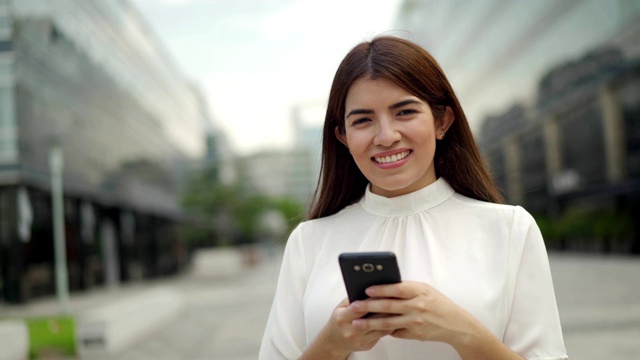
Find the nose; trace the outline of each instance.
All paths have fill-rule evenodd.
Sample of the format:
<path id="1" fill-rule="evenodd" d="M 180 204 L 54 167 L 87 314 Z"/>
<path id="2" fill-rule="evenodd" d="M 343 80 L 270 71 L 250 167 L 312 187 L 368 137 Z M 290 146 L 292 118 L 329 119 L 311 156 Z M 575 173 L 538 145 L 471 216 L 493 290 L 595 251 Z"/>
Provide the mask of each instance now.
<path id="1" fill-rule="evenodd" d="M 378 123 L 377 133 L 374 139 L 374 144 L 386 147 L 388 147 L 392 145 L 396 142 L 400 140 L 401 136 L 393 121 L 383 120 Z"/>

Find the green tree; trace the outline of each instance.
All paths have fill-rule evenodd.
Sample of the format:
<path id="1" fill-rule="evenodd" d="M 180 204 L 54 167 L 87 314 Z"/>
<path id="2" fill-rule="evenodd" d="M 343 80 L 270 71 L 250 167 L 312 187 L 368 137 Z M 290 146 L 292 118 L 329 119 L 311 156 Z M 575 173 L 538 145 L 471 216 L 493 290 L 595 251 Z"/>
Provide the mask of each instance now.
<path id="1" fill-rule="evenodd" d="M 183 205 L 189 217 L 186 233 L 187 239 L 193 244 L 206 246 L 217 245 L 234 245 L 250 243 L 255 243 L 264 233 L 262 216 L 269 211 L 277 211 L 286 221 L 286 230 L 289 231 L 302 219 L 303 209 L 300 203 L 290 198 L 280 198 L 268 197 L 257 193 L 240 184 L 225 185 L 213 182 L 207 174 L 200 174 L 193 177 L 186 187 L 183 198 Z"/>

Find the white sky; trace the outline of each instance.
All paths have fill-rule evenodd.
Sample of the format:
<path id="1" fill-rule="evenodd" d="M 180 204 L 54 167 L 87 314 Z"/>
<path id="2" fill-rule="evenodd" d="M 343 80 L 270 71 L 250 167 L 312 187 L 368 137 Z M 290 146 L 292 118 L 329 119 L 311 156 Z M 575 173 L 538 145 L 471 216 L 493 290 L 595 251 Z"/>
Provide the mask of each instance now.
<path id="1" fill-rule="evenodd" d="M 384 32 L 394 31 L 391 27 L 401 0 L 133 0 L 134 4 L 185 74 L 198 84 L 205 93 L 216 123 L 227 135 L 235 151 L 245 154 L 269 148 L 282 148 L 290 145 L 293 139 L 290 123 L 290 108 L 295 103 L 325 102 L 334 73 L 343 56 L 359 42 Z"/>

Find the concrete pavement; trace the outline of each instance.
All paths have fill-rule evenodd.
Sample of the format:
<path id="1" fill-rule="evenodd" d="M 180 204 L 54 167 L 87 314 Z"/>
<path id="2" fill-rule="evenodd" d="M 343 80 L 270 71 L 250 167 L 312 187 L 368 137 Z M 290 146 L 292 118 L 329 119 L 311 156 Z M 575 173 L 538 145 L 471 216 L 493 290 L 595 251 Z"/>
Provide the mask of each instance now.
<path id="1" fill-rule="evenodd" d="M 131 283 L 111 288 L 97 288 L 87 292 L 72 294 L 69 303 L 69 313 L 76 321 L 76 333 L 78 345 L 82 359 L 115 358 L 126 349 L 135 348 L 140 342 L 158 335 L 164 327 L 173 327 L 187 311 L 188 301 L 196 290 L 211 285 L 216 295 L 222 296 L 226 291 L 217 288 L 217 284 L 241 277 L 246 269 L 243 254 L 236 249 L 216 249 L 198 253 L 189 272 L 175 277 L 154 280 L 142 283 Z M 61 307 L 54 296 L 35 300 L 25 305 L 11 306 L 0 303 L 0 360 L 23 360 L 26 356 L 29 342 L 25 319 L 56 316 L 62 314 Z"/>
<path id="2" fill-rule="evenodd" d="M 585 255 L 551 254 L 550 258 L 553 277 L 566 346 L 571 358 L 581 360 L 600 360 L 604 359 L 631 360 L 640 359 L 640 258 Z"/>
<path id="3" fill-rule="evenodd" d="M 135 343 L 117 351 L 85 351 L 82 358 L 99 360 L 188 359 L 192 360 L 209 359 L 241 360 L 256 359 L 263 330 L 267 319 L 279 268 L 279 253 L 274 257 L 264 256 L 259 265 L 249 268 L 242 267 L 237 254 L 230 253 L 222 254 L 211 252 L 202 256 L 189 274 L 166 280 L 159 284 L 179 295 L 183 305 L 177 315 L 159 325 L 150 333 L 136 339 Z M 572 359 L 589 360 L 613 359 L 620 360 L 640 360 L 640 258 L 609 257 L 569 254 L 550 254 L 551 264 L 567 349 Z"/>
<path id="4" fill-rule="evenodd" d="M 263 256 L 263 260 L 256 266 L 239 272 L 231 277 L 215 277 L 210 271 L 208 275 L 200 274 L 186 277 L 176 285 L 184 296 L 187 305 L 186 310 L 175 322 L 168 324 L 154 336 L 121 353 L 110 356 L 96 357 L 95 360 L 140 360 L 144 359 L 167 360 L 183 359 L 196 360 L 212 359 L 241 360 L 256 359 L 262 335 L 270 307 L 279 269 L 279 256 L 269 257 Z"/>

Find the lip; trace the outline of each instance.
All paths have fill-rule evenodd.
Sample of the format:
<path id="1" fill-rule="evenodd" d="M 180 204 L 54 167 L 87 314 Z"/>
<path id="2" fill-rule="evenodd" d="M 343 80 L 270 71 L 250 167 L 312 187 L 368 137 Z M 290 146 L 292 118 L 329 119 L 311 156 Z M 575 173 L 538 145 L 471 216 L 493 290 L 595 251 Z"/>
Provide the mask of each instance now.
<path id="1" fill-rule="evenodd" d="M 412 153 L 411 149 L 405 148 L 397 148 L 399 149 L 394 149 L 381 152 L 377 153 L 372 156 L 372 158 L 377 157 L 383 157 L 395 155 L 399 154 L 406 151 L 411 151 Z"/>
<path id="2" fill-rule="evenodd" d="M 412 149 L 395 149 L 377 153 L 371 157 L 371 162 L 377 167 L 381 169 L 392 169 L 397 168 L 402 166 L 412 157 L 413 153 Z M 409 153 L 404 159 L 389 163 L 379 163 L 375 161 L 374 157 L 383 157 L 395 155 L 405 152 L 405 151 L 409 151 Z"/>

